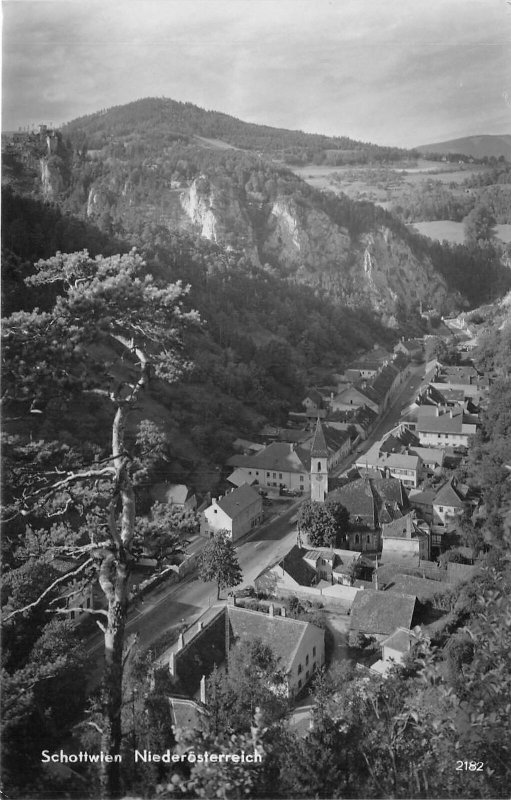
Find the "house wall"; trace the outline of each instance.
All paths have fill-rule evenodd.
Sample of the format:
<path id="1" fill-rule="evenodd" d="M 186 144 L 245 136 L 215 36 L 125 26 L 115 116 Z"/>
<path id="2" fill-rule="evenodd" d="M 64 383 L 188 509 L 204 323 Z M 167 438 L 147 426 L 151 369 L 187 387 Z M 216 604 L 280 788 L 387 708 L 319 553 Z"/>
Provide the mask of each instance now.
<path id="1" fill-rule="evenodd" d="M 425 446 L 442 447 L 454 447 L 459 446 L 468 447 L 469 438 L 472 433 L 450 433 L 424 432 L 417 429 L 416 433 L 420 441 L 421 445 Z M 475 426 L 469 426 L 474 428 L 474 434 L 475 432 Z"/>
<path id="2" fill-rule="evenodd" d="M 349 387 L 340 392 L 336 397 L 332 398 L 330 403 L 332 411 L 340 410 L 343 411 L 352 409 L 355 407 L 367 406 L 377 413 L 379 412 L 379 408 L 378 404 L 361 394 L 358 390 L 353 387 Z"/>
<path id="3" fill-rule="evenodd" d="M 349 549 L 352 550 L 363 551 L 361 552 L 380 550 L 380 535 L 378 531 L 353 531 L 348 533 L 348 537 Z"/>
<path id="4" fill-rule="evenodd" d="M 405 655 L 405 653 L 394 649 L 388 646 L 384 645 L 382 648 L 382 658 L 384 661 L 388 661 L 392 660 L 394 663 L 399 664 L 403 663 Z"/>
<path id="5" fill-rule="evenodd" d="M 204 511 L 201 521 L 201 535 L 210 535 L 221 530 L 225 530 L 234 542 L 262 521 L 263 515 L 262 498 L 259 497 L 251 504 L 245 508 L 235 517 L 231 518 L 218 504 L 214 503 Z"/>
<path id="6" fill-rule="evenodd" d="M 384 559 L 386 552 L 399 552 L 404 554 L 419 555 L 420 558 L 427 559 L 428 548 L 426 539 L 423 540 L 418 538 L 407 539 L 398 537 L 395 538 L 382 536 L 382 559 Z"/>
<path id="7" fill-rule="evenodd" d="M 325 659 L 324 631 L 313 625 L 309 625 L 302 639 L 291 663 L 288 675 L 288 684 L 289 694 L 293 696 L 309 683 L 315 672 L 323 666 Z"/>
<path id="8" fill-rule="evenodd" d="M 464 510 L 457 507 L 437 505 L 433 503 L 433 518 L 432 522 L 434 527 L 446 527 L 457 523 L 457 522 L 463 514 Z"/>
<path id="9" fill-rule="evenodd" d="M 310 477 L 304 466 L 303 473 L 281 471 L 279 470 L 266 470 L 250 468 L 243 468 L 250 480 L 255 479 L 261 487 L 275 488 L 283 487 L 289 490 L 299 491 L 305 494 L 310 492 Z"/>

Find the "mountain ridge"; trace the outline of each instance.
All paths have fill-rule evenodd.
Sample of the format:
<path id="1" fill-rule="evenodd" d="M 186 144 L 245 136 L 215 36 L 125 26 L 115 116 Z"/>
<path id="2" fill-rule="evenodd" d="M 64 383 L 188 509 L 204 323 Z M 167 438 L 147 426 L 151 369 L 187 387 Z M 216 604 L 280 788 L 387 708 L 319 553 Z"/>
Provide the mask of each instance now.
<path id="1" fill-rule="evenodd" d="M 450 153 L 463 155 L 477 159 L 503 156 L 507 161 L 511 161 L 511 134 L 483 134 L 463 137 L 429 144 L 419 145 L 415 149 L 422 153 L 432 153 L 448 155 Z"/>

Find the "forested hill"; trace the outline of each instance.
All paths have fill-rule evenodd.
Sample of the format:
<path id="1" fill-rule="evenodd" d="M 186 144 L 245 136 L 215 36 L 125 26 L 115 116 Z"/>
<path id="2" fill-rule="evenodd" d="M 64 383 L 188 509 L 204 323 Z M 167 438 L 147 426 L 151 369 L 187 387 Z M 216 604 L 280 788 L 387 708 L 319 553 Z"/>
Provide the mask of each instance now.
<path id="1" fill-rule="evenodd" d="M 163 98 L 146 98 L 125 105 L 113 107 L 72 121 L 64 127 L 63 133 L 81 141 L 92 149 L 101 148 L 116 138 L 132 137 L 133 141 L 142 135 L 146 144 L 151 141 L 157 144 L 158 148 L 179 141 L 190 144 L 197 143 L 197 137 L 216 140 L 216 146 L 228 145 L 279 159 L 289 164 L 326 163 L 336 164 L 397 161 L 418 154 L 395 147 L 384 147 L 351 139 L 344 136 L 331 137 L 249 123 L 220 112 L 203 109 L 191 103 L 185 103 Z M 208 144 L 214 148 L 215 141 Z"/>

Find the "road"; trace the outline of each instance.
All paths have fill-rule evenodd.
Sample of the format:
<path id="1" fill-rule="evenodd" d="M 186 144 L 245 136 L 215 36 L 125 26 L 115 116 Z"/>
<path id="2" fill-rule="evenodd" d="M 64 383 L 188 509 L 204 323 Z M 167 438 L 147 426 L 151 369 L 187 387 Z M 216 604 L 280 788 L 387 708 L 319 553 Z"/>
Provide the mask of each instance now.
<path id="1" fill-rule="evenodd" d="M 145 649 L 168 631 L 190 624 L 217 599 L 217 587 L 213 582 L 203 583 L 192 575 L 181 582 L 170 586 L 161 585 L 145 597 L 143 601 L 139 600 L 130 611 L 127 626 L 127 633 L 138 633 L 141 648 Z M 262 569 L 283 557 L 297 540 L 296 513 L 302 500 L 279 501 L 285 509 L 281 514 L 242 539 L 237 546 L 238 557 L 243 573 L 243 586 L 249 586 Z M 412 400 L 422 379 L 424 367 L 412 367 L 412 373 L 390 405 L 386 412 L 364 444 L 364 450 L 368 448 L 386 432 L 394 427 L 399 420 L 402 408 Z M 102 637 L 98 636 L 89 644 L 89 652 L 97 654 L 99 660 L 102 647 Z M 344 471 L 359 457 L 360 453 L 353 453 L 336 468 L 337 473 Z"/>
<path id="2" fill-rule="evenodd" d="M 383 435 L 394 428 L 399 423 L 403 408 L 410 404 L 415 397 L 423 379 L 425 365 L 411 366 L 411 374 L 403 384 L 399 392 L 394 398 L 362 446 L 352 453 L 337 466 L 333 474 L 337 476 L 349 469 L 359 458 L 361 453 L 367 451 L 373 444 L 381 439 Z"/>
<path id="3" fill-rule="evenodd" d="M 168 586 L 164 584 L 145 597 L 143 601 L 139 600 L 129 612 L 126 634 L 138 633 L 140 647 L 145 649 L 168 631 L 190 624 L 211 605 L 217 601 L 217 588 L 214 582 L 203 583 L 192 574 L 182 582 Z M 243 587 L 252 584 L 256 576 L 266 565 L 283 557 L 296 542 L 297 531 L 295 517 L 302 499 L 284 502 L 286 507 L 282 514 L 243 538 L 237 548 L 238 558 L 243 574 Z M 89 644 L 88 652 L 98 656 L 98 666 L 103 645 L 102 636 L 97 636 Z"/>

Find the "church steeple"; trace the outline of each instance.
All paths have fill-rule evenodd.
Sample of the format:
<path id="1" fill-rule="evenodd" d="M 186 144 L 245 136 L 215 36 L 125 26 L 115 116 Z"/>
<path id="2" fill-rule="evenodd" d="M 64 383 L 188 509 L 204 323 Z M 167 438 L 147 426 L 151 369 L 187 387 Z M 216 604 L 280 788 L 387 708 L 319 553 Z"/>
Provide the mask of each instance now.
<path id="1" fill-rule="evenodd" d="M 311 449 L 311 500 L 319 502 L 324 502 L 328 489 L 328 451 L 323 430 L 320 419 L 318 417 Z"/>

